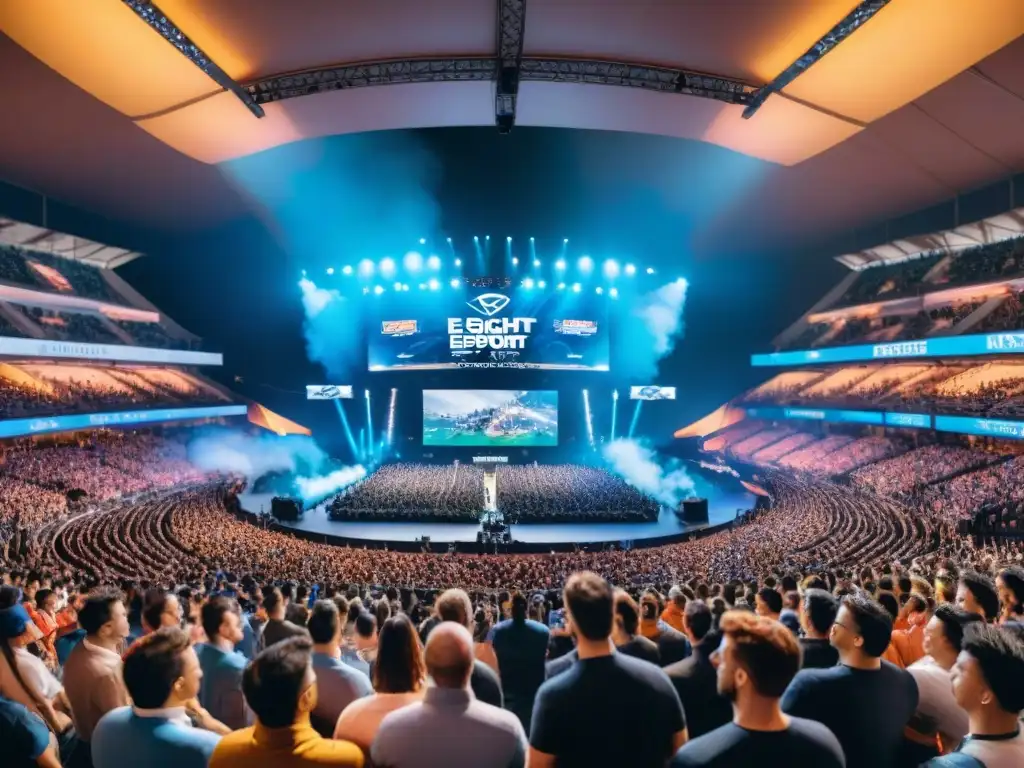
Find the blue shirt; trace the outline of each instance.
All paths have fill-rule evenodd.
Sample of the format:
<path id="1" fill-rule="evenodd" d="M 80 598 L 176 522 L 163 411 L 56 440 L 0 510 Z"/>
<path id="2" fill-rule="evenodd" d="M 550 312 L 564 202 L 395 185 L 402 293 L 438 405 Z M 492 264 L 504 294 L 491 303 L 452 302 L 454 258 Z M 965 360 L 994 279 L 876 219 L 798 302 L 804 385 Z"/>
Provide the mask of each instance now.
<path id="1" fill-rule="evenodd" d="M 43 754 L 50 744 L 50 732 L 42 720 L 23 705 L 0 696 L 0 744 L 2 744 L 3 764 L 12 768 L 26 768 L 36 766 L 38 758 Z"/>
<path id="2" fill-rule="evenodd" d="M 242 615 L 242 621 L 243 639 L 235 646 L 235 650 L 241 653 L 245 658 L 250 660 L 254 658 L 257 638 L 250 621 L 248 615 Z"/>
<path id="3" fill-rule="evenodd" d="M 79 628 L 62 636 L 56 640 L 55 646 L 58 662 L 62 668 L 72 650 L 77 646 L 86 635 L 85 629 Z"/>
<path id="4" fill-rule="evenodd" d="M 149 768 L 206 768 L 213 751 L 220 739 L 218 735 L 180 723 L 168 717 L 141 717 L 129 707 L 119 707 L 103 716 L 93 732 L 90 744 L 93 768 L 124 768 L 128 766 L 145 766 Z"/>
<path id="5" fill-rule="evenodd" d="M 253 719 L 246 705 L 242 689 L 242 678 L 248 660 L 240 653 L 236 652 L 227 653 L 211 644 L 200 644 L 195 648 L 203 674 L 199 695 L 200 704 L 215 718 L 234 730 L 241 729 L 253 724 Z"/>
<path id="6" fill-rule="evenodd" d="M 315 651 L 312 655 L 312 664 L 317 680 L 317 705 L 311 717 L 314 727 L 324 736 L 328 738 L 332 737 L 338 718 L 343 710 L 355 700 L 373 694 L 373 689 L 368 676 L 340 660 Z"/>
<path id="7" fill-rule="evenodd" d="M 497 659 L 506 708 L 518 715 L 524 726 L 528 728 L 535 695 L 545 678 L 545 665 L 549 635 L 548 627 L 531 619 L 520 622 L 510 619 L 501 622 L 492 629 L 490 637 Z"/>

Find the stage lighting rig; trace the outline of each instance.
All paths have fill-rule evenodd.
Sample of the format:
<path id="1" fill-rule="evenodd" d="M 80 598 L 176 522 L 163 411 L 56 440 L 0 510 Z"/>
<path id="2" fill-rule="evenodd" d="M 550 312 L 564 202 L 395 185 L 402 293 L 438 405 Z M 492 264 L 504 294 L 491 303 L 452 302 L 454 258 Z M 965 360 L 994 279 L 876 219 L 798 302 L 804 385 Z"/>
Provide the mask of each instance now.
<path id="1" fill-rule="evenodd" d="M 499 0 L 497 38 L 498 55 L 495 96 L 495 123 L 500 134 L 508 134 L 514 125 L 521 67 L 522 66 L 526 0 Z"/>

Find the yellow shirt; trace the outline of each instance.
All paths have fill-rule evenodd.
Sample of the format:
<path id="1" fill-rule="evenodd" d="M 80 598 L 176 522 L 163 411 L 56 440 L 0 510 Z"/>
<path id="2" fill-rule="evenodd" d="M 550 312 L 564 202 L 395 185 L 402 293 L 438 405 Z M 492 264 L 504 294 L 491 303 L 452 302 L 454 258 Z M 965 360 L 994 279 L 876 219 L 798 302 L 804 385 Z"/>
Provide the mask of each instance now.
<path id="1" fill-rule="evenodd" d="M 350 768 L 362 768 L 364 764 L 363 752 L 353 743 L 322 738 L 312 727 L 307 717 L 287 728 L 269 729 L 259 724 L 228 734 L 217 744 L 209 763 L 209 768 L 287 768 L 305 766 L 344 766 Z"/>

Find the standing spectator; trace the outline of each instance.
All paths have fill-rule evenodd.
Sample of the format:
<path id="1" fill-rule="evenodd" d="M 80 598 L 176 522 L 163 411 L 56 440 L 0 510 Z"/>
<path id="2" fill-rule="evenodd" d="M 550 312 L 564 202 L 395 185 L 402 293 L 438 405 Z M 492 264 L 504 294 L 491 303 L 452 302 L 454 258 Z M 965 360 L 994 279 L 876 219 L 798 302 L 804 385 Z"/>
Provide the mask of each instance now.
<path id="1" fill-rule="evenodd" d="M 550 633 L 548 628 L 539 622 L 527 619 L 527 597 L 517 592 L 511 598 L 511 618 L 501 622 L 492 629 L 490 641 L 496 655 L 500 679 L 505 701 L 505 707 L 517 715 L 526 730 L 530 729 L 530 720 L 536 694 L 544 680 L 545 661 Z"/>
<path id="2" fill-rule="evenodd" d="M 534 768 L 557 766 L 627 765 L 635 768 L 663 765 L 686 740 L 686 722 L 680 701 L 665 673 L 653 665 L 616 652 L 610 639 L 614 613 L 613 589 L 602 577 L 588 571 L 572 574 L 564 589 L 564 602 L 576 634 L 579 660 L 565 672 L 545 682 L 537 693 L 530 739 L 530 765 Z M 614 701 L 629 703 L 625 707 L 608 706 Z"/>
<path id="3" fill-rule="evenodd" d="M 924 648 L 927 655 L 907 668 L 917 684 L 919 699 L 917 710 L 906 731 L 907 741 L 903 763 L 916 765 L 951 749 L 967 734 L 969 726 L 967 713 L 956 703 L 951 686 L 951 672 L 962 649 L 963 633 L 970 623 L 984 621 L 980 615 L 949 604 L 939 606 L 925 628 Z"/>
<path id="4" fill-rule="evenodd" d="M 658 647 L 661 664 L 666 665 L 677 662 L 689 656 L 691 650 L 685 635 L 660 619 L 661 603 L 660 595 L 652 590 L 648 590 L 640 598 L 640 613 L 641 619 L 640 634 L 656 643 Z"/>
<path id="5" fill-rule="evenodd" d="M 472 631 L 472 606 L 469 596 L 462 589 L 450 589 L 440 595 L 434 605 L 441 622 L 454 622 Z M 473 665 L 470 680 L 470 686 L 476 699 L 499 708 L 503 707 L 503 698 L 500 680 L 497 673 L 484 663 L 478 660 Z"/>
<path id="6" fill-rule="evenodd" d="M 883 607 L 862 592 L 845 596 L 831 631 L 831 642 L 839 653 L 841 665 L 827 669 L 810 669 L 799 672 L 786 691 L 782 701 L 783 710 L 788 714 L 815 720 L 827 726 L 838 738 L 850 768 L 884 768 L 895 765 L 902 742 L 904 728 L 917 708 L 918 692 L 913 679 L 908 673 L 880 659 L 890 641 L 892 619 Z"/>
<path id="7" fill-rule="evenodd" d="M 350 742 L 327 739 L 320 736 L 310 724 L 310 713 L 315 709 L 317 696 L 316 676 L 311 661 L 312 644 L 308 637 L 294 637 L 271 645 L 257 656 L 247 667 L 243 681 L 245 698 L 257 721 L 255 725 L 227 735 L 218 744 L 209 763 L 210 768 L 289 768 L 293 766 L 349 766 L 360 768 L 365 763 L 360 749 Z"/>
<path id="8" fill-rule="evenodd" d="M 89 595 L 78 615 L 79 626 L 87 633 L 84 639 L 72 650 L 64 667 L 63 683 L 72 709 L 72 714 L 78 736 L 87 745 L 91 741 L 93 730 L 102 716 L 111 710 L 130 704 L 129 696 L 122 681 L 122 662 L 119 650 L 129 634 L 127 615 L 120 593 L 112 591 L 102 591 Z"/>
<path id="9" fill-rule="evenodd" d="M 382 722 L 371 751 L 374 764 L 394 768 L 431 768 L 438 765 L 447 768 L 474 768 L 478 766 L 504 766 L 518 768 L 525 764 L 528 743 L 521 724 L 514 714 L 476 699 L 470 686 L 474 659 L 472 635 L 465 626 L 453 621 L 444 621 L 429 634 L 425 651 L 426 667 L 435 685 L 428 688 L 423 701 L 412 704 L 388 715 Z"/>
<path id="10" fill-rule="evenodd" d="M 50 731 L 41 719 L 21 704 L 0 696 L 0 744 L 3 744 L 4 759 L 17 768 L 33 766 L 40 768 L 61 768 L 61 762 L 57 751 L 56 742 Z"/>
<path id="11" fill-rule="evenodd" d="M 202 670 L 187 633 L 179 628 L 166 627 L 142 637 L 125 657 L 122 676 L 133 705 L 118 708 L 105 714 L 96 726 L 90 743 L 94 768 L 120 768 L 125 765 L 144 765 L 148 768 L 205 768 L 225 728 L 204 710 L 192 709 L 200 727 L 194 727 L 186 709 L 199 693 Z"/>
<path id="12" fill-rule="evenodd" d="M 317 704 L 311 716 L 312 725 L 322 736 L 331 737 L 342 711 L 355 700 L 372 695 L 373 689 L 368 676 L 341 661 L 342 619 L 336 605 L 331 600 L 319 600 L 314 604 L 308 623 L 308 629 L 313 641 L 312 662 L 317 681 Z"/>
<path id="13" fill-rule="evenodd" d="M 839 604 L 835 597 L 825 590 L 812 588 L 805 591 L 800 604 L 800 623 L 804 633 L 800 640 L 803 653 L 802 669 L 834 667 L 839 661 L 839 654 L 829 641 L 833 623 L 838 612 Z"/>
<path id="14" fill-rule="evenodd" d="M 758 615 L 772 620 L 779 621 L 781 613 L 783 609 L 783 599 L 781 594 L 774 589 L 769 587 L 763 587 L 756 593 L 755 600 L 755 610 Z"/>
<path id="15" fill-rule="evenodd" d="M 366 668 L 368 677 L 372 677 L 378 651 L 378 620 L 375 614 L 365 610 L 361 610 L 356 617 L 354 625 L 354 655 Z"/>
<path id="16" fill-rule="evenodd" d="M 800 593 L 796 589 L 785 592 L 783 596 L 783 607 L 780 613 L 778 620 L 792 632 L 795 636 L 799 636 L 801 630 L 799 616 L 799 609 L 801 601 Z"/>
<path id="17" fill-rule="evenodd" d="M 994 622 L 998 618 L 1000 605 L 998 591 L 994 580 L 988 576 L 974 571 L 965 571 L 960 575 L 955 598 L 956 604 L 968 612 L 982 616 L 986 622 Z"/>
<path id="18" fill-rule="evenodd" d="M 761 765 L 780 766 L 813 766 L 817 768 L 842 768 L 845 764 L 842 748 L 834 735 L 820 723 L 784 714 L 779 700 L 799 670 L 801 654 L 797 640 L 790 630 L 779 622 L 744 611 L 733 610 L 724 614 L 720 624 L 723 635 L 722 646 L 715 652 L 718 692 L 732 701 L 734 720 L 684 745 L 672 762 L 672 767 Z"/>
<path id="19" fill-rule="evenodd" d="M 684 627 L 683 617 L 687 602 L 687 597 L 679 586 L 674 586 L 669 590 L 667 603 L 664 610 L 661 614 L 661 620 L 679 632 L 685 632 Z"/>
<path id="20" fill-rule="evenodd" d="M 713 615 L 706 603 L 699 600 L 692 600 L 687 603 L 684 615 L 684 629 L 693 650 L 688 658 L 665 667 L 665 671 L 676 690 L 686 714 L 688 733 L 691 738 L 701 736 L 729 722 L 733 714 L 730 701 L 718 692 L 716 671 L 711 661 L 712 655 L 717 649 L 720 635 L 713 631 Z"/>
<path id="21" fill-rule="evenodd" d="M 259 647 L 261 651 L 282 640 L 294 637 L 309 637 L 306 629 L 286 620 L 285 616 L 287 603 L 279 587 L 275 587 L 264 591 L 263 600 L 263 605 L 268 618 L 260 633 Z"/>
<path id="22" fill-rule="evenodd" d="M 613 624 L 612 639 L 618 651 L 626 655 L 641 659 L 660 666 L 660 655 L 658 645 L 649 639 L 638 634 L 640 618 L 638 605 L 628 593 L 618 588 L 614 594 L 615 615 Z"/>
<path id="23" fill-rule="evenodd" d="M 375 695 L 355 700 L 343 711 L 334 731 L 334 738 L 353 742 L 368 754 L 381 722 L 388 713 L 424 698 L 426 675 L 419 635 L 406 615 L 400 614 L 387 620 L 379 633 L 378 656 L 373 679 Z"/>
<path id="24" fill-rule="evenodd" d="M 181 626 L 183 613 L 182 606 L 177 596 L 172 592 L 161 589 L 153 589 L 146 592 L 142 614 L 143 627 L 148 632 L 152 632 L 161 628 Z"/>
<path id="25" fill-rule="evenodd" d="M 987 768 L 1018 768 L 1024 764 L 1024 738 L 1019 719 L 1024 706 L 1024 643 L 1013 630 L 976 623 L 965 629 L 963 646 L 951 675 L 954 698 L 968 715 L 971 730 L 953 754 L 927 762 L 928 768 L 942 768 L 964 764 L 956 761 L 957 756 L 965 755 L 977 760 Z"/>
<path id="26" fill-rule="evenodd" d="M 245 657 L 234 649 L 243 638 L 240 611 L 236 600 L 223 596 L 210 598 L 201 608 L 201 623 L 207 639 L 206 643 L 197 646 L 197 652 L 203 675 L 199 696 L 200 703 L 215 718 L 234 730 L 246 727 L 252 723 L 251 713 L 246 709 L 242 687 L 243 673 L 247 663 Z"/>

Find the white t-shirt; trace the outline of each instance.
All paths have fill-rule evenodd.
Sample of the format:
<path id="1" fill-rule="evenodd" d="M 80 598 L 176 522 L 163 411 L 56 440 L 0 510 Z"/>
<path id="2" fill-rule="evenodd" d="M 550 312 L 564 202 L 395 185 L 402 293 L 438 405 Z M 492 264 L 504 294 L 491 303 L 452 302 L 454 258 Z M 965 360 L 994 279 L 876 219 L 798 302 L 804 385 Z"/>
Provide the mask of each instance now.
<path id="1" fill-rule="evenodd" d="M 970 739 L 959 751 L 978 759 L 988 768 L 1019 768 L 1024 765 L 1024 731 L 1020 731 L 1017 736 L 1011 739 L 999 740 Z"/>
<path id="2" fill-rule="evenodd" d="M 926 656 L 907 667 L 907 672 L 911 674 L 917 684 L 919 695 L 917 715 L 934 723 L 936 730 L 945 736 L 947 743 L 956 744 L 969 732 L 969 719 L 967 713 L 957 704 L 952 692 L 950 673 L 935 662 L 932 657 Z"/>
<path id="3" fill-rule="evenodd" d="M 13 651 L 18 670 L 26 685 L 32 686 L 43 699 L 50 700 L 62 690 L 62 685 L 46 667 L 42 661 L 23 648 L 18 648 Z M 8 664 L 5 656 L 0 655 L 0 694 L 21 704 L 36 714 L 40 714 L 31 695 L 18 682 Z"/>

